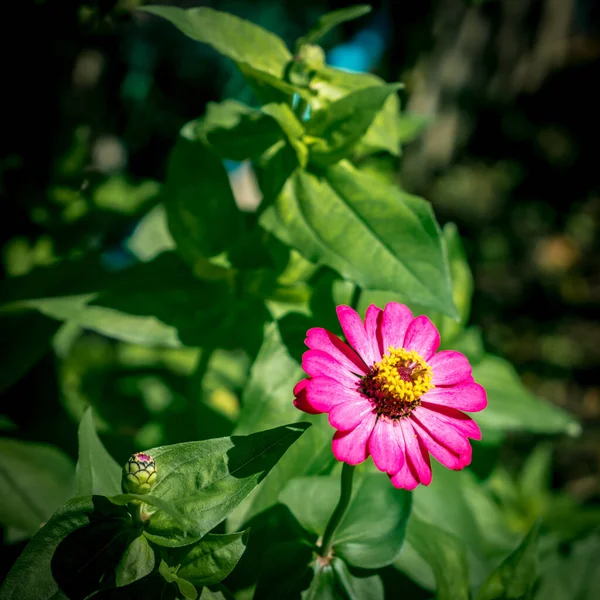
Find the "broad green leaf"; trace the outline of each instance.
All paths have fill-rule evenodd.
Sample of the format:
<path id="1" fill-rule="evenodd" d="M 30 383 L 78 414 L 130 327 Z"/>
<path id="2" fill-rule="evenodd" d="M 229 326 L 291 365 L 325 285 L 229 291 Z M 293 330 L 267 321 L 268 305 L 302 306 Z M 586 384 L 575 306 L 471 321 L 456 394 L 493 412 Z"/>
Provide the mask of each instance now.
<path id="1" fill-rule="evenodd" d="M 370 473 L 365 475 L 355 492 L 347 512 L 333 538 L 333 552 L 353 566 L 372 569 L 379 568 L 391 564 L 400 551 L 404 539 L 406 523 L 410 513 L 411 503 L 411 496 L 408 492 L 394 488 L 385 476 L 375 473 Z M 280 501 L 287 505 L 298 520 L 306 529 L 321 537 L 324 533 L 328 518 L 336 506 L 339 496 L 339 480 L 335 477 L 305 477 L 291 480 L 280 495 Z"/>
<path id="2" fill-rule="evenodd" d="M 48 445 L 3 438 L 0 442 L 0 524 L 6 527 L 15 527 L 33 536 L 50 517 L 74 492 L 74 467 L 70 459 L 60 450 Z"/>
<path id="3" fill-rule="evenodd" d="M 539 534 L 539 522 L 525 537 L 517 549 L 503 561 L 501 565 L 493 572 L 480 589 L 476 600 L 527 600 L 531 597 L 534 585 L 538 576 L 537 569 L 537 545 Z"/>
<path id="4" fill-rule="evenodd" d="M 23 314 L 0 314 L 0 329 L 2 333 L 2 348 L 0 352 L 0 395 L 25 375 L 42 357 L 50 346 L 51 340 L 61 324 L 40 314 L 30 312 Z"/>
<path id="5" fill-rule="evenodd" d="M 346 564 L 338 558 L 334 558 L 331 563 L 340 584 L 349 600 L 384 600 L 385 597 L 383 584 L 379 575 L 375 574 L 364 575 L 358 576 L 352 573 Z"/>
<path id="6" fill-rule="evenodd" d="M 538 433 L 566 433 L 570 435 L 579 435 L 580 426 L 576 419 L 563 410 L 533 395 L 526 389 L 512 365 L 503 359 L 487 354 L 473 366 L 473 378 L 486 389 L 488 401 L 487 409 L 476 415 L 477 422 L 484 428 L 507 431 L 528 431 Z"/>
<path id="7" fill-rule="evenodd" d="M 163 576 L 166 581 L 177 585 L 179 592 L 184 598 L 191 600 L 195 600 L 198 595 L 196 588 L 192 583 L 183 578 L 178 575 L 178 567 L 169 567 L 166 562 L 162 561 L 159 567 L 159 573 Z"/>
<path id="8" fill-rule="evenodd" d="M 435 576 L 436 584 L 436 600 L 469 600 L 469 586 L 468 567 L 465 550 L 460 540 L 455 536 L 435 526 L 424 522 L 413 516 L 408 522 L 406 537 L 406 544 L 411 545 L 416 551 L 431 567 Z"/>
<path id="9" fill-rule="evenodd" d="M 133 533 L 130 519 L 116 517 L 97 520 L 71 532 L 59 543 L 52 557 L 51 564 L 52 574 L 60 589 L 72 600 L 83 599 L 100 588 L 101 584 L 111 577 L 127 549 Z"/>
<path id="10" fill-rule="evenodd" d="M 234 568 L 246 549 L 248 537 L 248 531 L 224 535 L 208 534 L 195 544 L 174 550 L 170 553 L 169 562 L 174 565 L 179 565 L 178 575 L 197 586 L 211 585 L 222 581 Z"/>
<path id="11" fill-rule="evenodd" d="M 353 73 L 325 66 L 317 71 L 310 83 L 311 90 L 317 94 L 310 99 L 311 106 L 316 110 L 320 109 L 356 90 L 369 87 L 386 85 L 382 79 L 369 73 Z M 398 121 L 400 117 L 400 104 L 397 94 L 391 94 L 386 101 L 382 110 L 380 110 L 356 149 L 356 154 L 368 154 L 373 152 L 384 151 L 388 152 L 395 156 L 399 156 L 399 148 Z"/>
<path id="12" fill-rule="evenodd" d="M 261 224 L 285 243 L 291 244 L 310 261 L 325 264 L 364 288 L 391 291 L 402 295 L 405 301 L 440 311 L 453 318 L 458 315 L 453 302 L 449 269 L 444 241 L 430 205 L 426 202 L 376 178 L 359 172 L 346 161 L 326 170 L 323 178 L 307 172 L 297 171 L 287 182 L 275 205 L 262 215 Z"/>
<path id="13" fill-rule="evenodd" d="M 153 550 L 144 536 L 140 535 L 133 539 L 123 553 L 119 562 L 115 568 L 115 582 L 117 587 L 125 586 L 133 583 L 147 576 L 153 571 L 155 564 L 155 555 Z"/>
<path id="14" fill-rule="evenodd" d="M 218 104 L 210 102 L 207 106 L 207 113 L 201 125 L 207 140 L 221 156 L 238 161 L 256 157 L 264 152 L 283 137 L 281 128 L 275 120 L 261 110 L 254 109 L 234 100 L 227 100 Z"/>
<path id="15" fill-rule="evenodd" d="M 77 496 L 85 496 L 94 494 L 103 495 L 113 495 L 121 493 L 121 469 L 119 465 L 105 449 L 96 432 L 92 409 L 88 407 L 81 420 L 78 432 L 79 448 L 78 461 L 76 469 L 77 489 Z"/>
<path id="16" fill-rule="evenodd" d="M 162 17 L 169 21 L 190 38 L 208 44 L 221 53 L 237 63 L 279 79 L 283 77 L 285 66 L 291 58 L 290 53 L 281 39 L 259 26 L 230 14 L 205 7 L 194 8 L 186 10 L 171 6 L 144 6 L 141 10 Z"/>
<path id="17" fill-rule="evenodd" d="M 339 99 L 313 113 L 307 125 L 307 135 L 311 141 L 309 149 L 310 153 L 310 161 L 321 166 L 335 163 L 349 155 L 353 147 L 366 133 L 378 114 L 382 109 L 389 96 L 397 91 L 399 86 L 394 84 L 368 87 L 353 91 Z"/>
<path id="18" fill-rule="evenodd" d="M 279 493 L 290 479 L 299 475 L 317 472 L 332 455 L 330 445 L 333 432 L 325 419 L 321 416 L 312 416 L 299 411 L 293 404 L 293 387 L 304 375 L 299 363 L 292 358 L 282 341 L 277 323 L 270 323 L 266 327 L 262 346 L 251 368 L 250 375 L 242 396 L 242 408 L 235 434 L 246 434 L 297 420 L 311 421 L 313 425 L 285 454 L 248 502 L 242 505 L 230 521 L 230 526 L 236 528 L 253 516 L 275 504 Z M 319 452 L 326 447 L 327 454 L 323 457 Z"/>
<path id="19" fill-rule="evenodd" d="M 262 480 L 290 446 L 309 427 L 309 423 L 297 423 L 246 436 L 236 436 L 197 442 L 191 442 L 156 448 L 147 452 L 155 459 L 159 473 L 159 478 L 152 494 L 161 500 L 170 502 L 183 516 L 187 526 L 183 526 L 163 511 L 159 510 L 153 514 L 146 527 L 145 534 L 151 541 L 164 546 L 177 547 L 190 544 L 198 540 L 224 519 Z"/>
<path id="20" fill-rule="evenodd" d="M 293 388 L 296 383 L 305 376 L 300 366 L 290 355 L 282 341 L 277 323 L 270 323 L 265 326 L 263 342 L 258 354 L 251 368 L 249 378 L 242 395 L 242 409 L 235 433 L 243 435 L 291 422 L 304 416 L 293 404 Z"/>
<path id="21" fill-rule="evenodd" d="M 184 259 L 195 269 L 198 263 L 203 264 L 209 258 L 226 251 L 242 232 L 242 216 L 236 205 L 227 174 L 221 160 L 195 131 L 189 123 L 182 131 L 169 157 L 163 195 L 169 228 L 179 251 Z"/>
<path id="22" fill-rule="evenodd" d="M 489 571 L 489 563 L 485 555 L 485 548 L 481 533 L 466 498 L 467 490 L 465 479 L 469 477 L 469 472 L 455 472 L 447 469 L 436 462 L 432 461 L 433 478 L 430 486 L 420 486 L 414 490 L 412 512 L 419 520 L 437 527 L 455 536 L 463 542 L 467 551 L 467 558 L 472 580 L 479 583 L 484 579 Z"/>
<path id="23" fill-rule="evenodd" d="M 261 571 L 253 598 L 257 600 L 299 600 L 301 593 L 309 587 L 313 578 L 313 570 L 309 565 L 313 556 L 312 548 L 307 544 L 295 542 L 286 542 L 288 543 L 275 544 L 268 548 L 263 557 Z"/>
<path id="24" fill-rule="evenodd" d="M 317 22 L 309 31 L 306 35 L 298 39 L 296 43 L 296 48 L 299 49 L 302 45 L 315 43 L 329 32 L 333 28 L 347 21 L 353 20 L 368 14 L 371 10 L 370 5 L 358 5 L 336 10 L 326 13 L 319 18 Z"/>
<path id="25" fill-rule="evenodd" d="M 17 560 L 8 574 L 0 590 L 0 600 L 61 600 L 66 597 L 60 592 L 51 572 L 51 559 L 59 543 L 72 532 L 88 524 L 93 513 L 98 512 L 107 517 L 122 514 L 123 509 L 116 508 L 107 499 L 99 497 L 78 497 L 70 500 L 56 512 L 44 527 L 31 540 Z"/>

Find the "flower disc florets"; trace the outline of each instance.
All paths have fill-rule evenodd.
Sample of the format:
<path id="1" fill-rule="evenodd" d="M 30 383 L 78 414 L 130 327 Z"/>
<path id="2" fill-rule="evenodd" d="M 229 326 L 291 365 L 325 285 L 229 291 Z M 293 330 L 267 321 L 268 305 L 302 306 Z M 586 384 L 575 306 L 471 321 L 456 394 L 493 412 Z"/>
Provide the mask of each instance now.
<path id="1" fill-rule="evenodd" d="M 408 416 L 420 403 L 421 396 L 434 387 L 432 380 L 432 371 L 423 358 L 416 352 L 390 346 L 381 361 L 375 363 L 367 374 L 360 379 L 359 390 L 370 399 L 379 417 L 386 417 L 393 420 Z"/>

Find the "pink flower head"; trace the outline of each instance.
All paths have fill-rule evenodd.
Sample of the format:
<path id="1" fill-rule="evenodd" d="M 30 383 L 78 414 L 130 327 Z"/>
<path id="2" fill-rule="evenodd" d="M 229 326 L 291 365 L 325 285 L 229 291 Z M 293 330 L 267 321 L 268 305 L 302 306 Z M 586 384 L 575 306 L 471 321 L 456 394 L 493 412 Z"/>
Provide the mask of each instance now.
<path id="1" fill-rule="evenodd" d="M 473 380 L 471 367 L 466 357 L 459 352 L 448 350 L 437 352 L 440 342 L 439 332 L 427 316 L 414 317 L 407 306 L 392 301 L 382 310 L 374 305 L 368 306 L 364 323 L 354 309 L 347 306 L 337 306 L 337 314 L 348 345 L 323 328 L 309 329 L 305 342 L 309 349 L 303 356 L 302 367 L 309 376 L 294 387 L 295 407 L 312 414 L 328 413 L 329 422 L 336 430 L 332 446 L 336 459 L 355 466 L 371 456 L 378 469 L 388 474 L 394 487 L 412 490 L 419 484 L 428 485 L 431 481 L 430 454 L 449 469 L 461 470 L 471 462 L 472 449 L 468 438 L 481 440 L 481 433 L 476 423 L 462 411 L 476 412 L 485 408 L 487 403 L 485 390 Z"/>

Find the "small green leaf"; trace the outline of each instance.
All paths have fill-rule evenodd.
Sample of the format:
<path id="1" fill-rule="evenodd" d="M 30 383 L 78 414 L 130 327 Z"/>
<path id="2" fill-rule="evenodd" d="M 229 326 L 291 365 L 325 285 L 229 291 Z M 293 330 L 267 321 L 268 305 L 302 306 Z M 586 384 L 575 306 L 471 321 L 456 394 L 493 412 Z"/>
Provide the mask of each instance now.
<path id="1" fill-rule="evenodd" d="M 208 534 L 195 544 L 174 550 L 170 553 L 169 560 L 172 564 L 179 565 L 177 574 L 197 586 L 210 585 L 220 582 L 231 572 L 240 559 L 246 548 L 248 537 L 248 531 L 224 535 Z"/>
<path id="2" fill-rule="evenodd" d="M 270 116 L 277 122 L 296 154 L 300 166 L 305 167 L 308 161 L 308 149 L 302 139 L 305 133 L 304 127 L 297 118 L 291 108 L 286 103 L 270 103 L 263 106 L 261 110 L 265 114 Z"/>
<path id="3" fill-rule="evenodd" d="M 281 79 L 286 65 L 291 58 L 290 53 L 281 39 L 259 26 L 230 14 L 205 7 L 195 8 L 186 10 L 170 6 L 144 6 L 141 10 L 165 18 L 190 38 L 210 45 L 216 50 L 234 61 L 262 73 Z"/>
<path id="4" fill-rule="evenodd" d="M 576 419 L 562 409 L 533 395 L 526 389 L 512 365 L 505 360 L 487 353 L 473 365 L 473 378 L 487 390 L 488 407 L 476 416 L 476 420 L 484 428 L 506 431 L 528 431 L 538 433 L 557 433 L 562 432 L 572 435 L 579 435 L 580 426 Z"/>
<path id="5" fill-rule="evenodd" d="M 315 43 L 329 32 L 333 28 L 345 22 L 356 19 L 365 15 L 371 11 L 371 6 L 367 5 L 357 5 L 350 7 L 336 10 L 326 13 L 319 18 L 317 22 L 309 31 L 306 35 L 298 39 L 296 43 L 297 51 L 302 45 Z"/>
<path id="6" fill-rule="evenodd" d="M 74 467 L 72 462 L 61 450 L 47 445 L 9 439 L 0 439 L 0 523 L 5 527 L 14 526 L 32 536 L 72 494 L 74 490 Z"/>
<path id="7" fill-rule="evenodd" d="M 120 587 L 128 585 L 148 575 L 153 571 L 155 564 L 155 557 L 154 552 L 145 537 L 140 535 L 132 540 L 122 555 L 120 560 L 115 569 L 115 578 L 116 586 Z"/>
<path id="8" fill-rule="evenodd" d="M 2 333 L 2 348 L 0 352 L 0 394 L 2 394 L 22 377 L 41 359 L 50 346 L 51 340 L 60 326 L 58 322 L 36 313 L 31 312 L 23 314 L 0 314 L 0 329 Z"/>
<path id="9" fill-rule="evenodd" d="M 160 509 L 154 513 L 147 524 L 145 534 L 151 541 L 164 546 L 176 547 L 188 545 L 198 540 L 224 519 L 260 482 L 295 440 L 310 426 L 307 422 L 277 428 L 247 436 L 239 436 L 165 446 L 147 451 L 155 459 L 159 473 L 159 479 L 153 491 L 154 496 L 173 505 L 185 519 L 186 527 Z"/>
<path id="10" fill-rule="evenodd" d="M 385 596 L 385 592 L 381 578 L 377 574 L 373 574 L 358 576 L 352 573 L 346 564 L 338 558 L 334 558 L 331 563 L 337 577 L 347 596 L 348 600 L 384 600 Z"/>
<path id="11" fill-rule="evenodd" d="M 163 195 L 169 228 L 181 255 L 194 269 L 209 258 L 226 251 L 242 232 L 242 216 L 236 205 L 227 174 L 222 161 L 194 131 L 193 124 L 188 124 L 182 131 L 169 158 Z"/>
<path id="12" fill-rule="evenodd" d="M 372 569 L 381 567 L 391 564 L 400 551 L 404 539 L 406 523 L 411 510 L 411 493 L 394 488 L 386 477 L 378 473 L 365 474 L 353 497 L 350 506 L 333 539 L 333 552 L 353 566 Z M 322 537 L 329 516 L 333 512 L 339 496 L 339 480 L 335 477 L 306 477 L 291 480 L 280 495 L 280 501 L 287 505 L 298 521 L 308 530 Z"/>
<path id="13" fill-rule="evenodd" d="M 389 96 L 397 91 L 399 86 L 395 84 L 367 87 L 353 91 L 327 106 L 314 112 L 307 126 L 307 136 L 315 138 L 309 148 L 311 162 L 321 166 L 335 163 L 349 155 L 355 144 L 364 136 L 378 114 L 382 109 Z"/>
<path id="14" fill-rule="evenodd" d="M 97 497 L 84 497 L 70 500 L 52 516 L 48 522 L 32 539 L 21 554 L 8 574 L 0 590 L 0 600 L 56 600 L 63 597 L 59 590 L 51 571 L 51 560 L 59 543 L 71 532 L 88 524 L 92 513 L 99 512 L 106 516 L 117 514 L 122 514 L 122 510 L 110 504 L 105 498 Z"/>
<path id="15" fill-rule="evenodd" d="M 369 73 L 353 73 L 324 66 L 316 71 L 310 83 L 311 91 L 316 92 L 316 96 L 310 98 L 311 106 L 316 110 L 324 108 L 348 94 L 354 91 L 369 87 L 386 85 L 385 81 L 378 77 Z M 399 156 L 399 141 L 398 122 L 400 118 L 400 104 L 397 94 L 391 94 L 385 102 L 383 109 L 379 111 L 363 138 L 355 149 L 356 154 L 362 155 L 381 151 L 385 151 L 395 156 Z"/>
<path id="16" fill-rule="evenodd" d="M 453 302 L 450 276 L 444 241 L 430 205 L 426 202 L 372 176 L 360 172 L 345 161 L 326 170 L 323 178 L 307 172 L 297 171 L 289 179 L 274 206 L 264 213 L 260 223 L 285 243 L 291 244 L 310 261 L 327 265 L 338 271 L 342 276 L 355 282 L 363 288 L 396 292 L 407 302 L 438 310 L 453 318 L 458 316 Z"/>
<path id="17" fill-rule="evenodd" d="M 105 449 L 96 432 L 92 409 L 88 407 L 81 420 L 78 431 L 79 448 L 78 461 L 76 469 L 77 489 L 77 495 L 84 496 L 95 494 L 102 495 L 113 495 L 121 493 L 121 468 Z"/>
<path id="18" fill-rule="evenodd" d="M 90 594 L 99 589 L 102 582 L 112 575 L 127 549 L 133 532 L 131 525 L 131 521 L 124 518 L 104 518 L 90 523 L 68 534 L 58 545 L 52 558 L 51 565 L 52 573 L 61 590 L 70 598 L 74 600 L 84 599 Z"/>
<path id="19" fill-rule="evenodd" d="M 480 589 L 476 600 L 527 600 L 531 598 L 533 587 L 537 578 L 537 545 L 539 534 L 539 522 L 525 537 L 517 549 L 503 561 L 501 565 L 494 571 Z"/>
<path id="20" fill-rule="evenodd" d="M 468 566 L 464 547 L 459 539 L 453 535 L 433 525 L 424 522 L 412 515 L 407 527 L 406 544 L 412 546 L 416 551 L 431 567 L 435 576 L 436 584 L 436 600 L 469 600 L 469 587 Z"/>
<path id="21" fill-rule="evenodd" d="M 165 561 L 162 561 L 159 566 L 159 572 L 167 582 L 176 584 L 180 592 L 183 597 L 191 600 L 195 600 L 198 594 L 196 588 L 190 582 L 183 578 L 179 577 L 178 572 L 178 567 L 169 567 Z"/>
<path id="22" fill-rule="evenodd" d="M 218 152 L 220 156 L 239 161 L 259 156 L 274 144 L 283 138 L 281 128 L 275 120 L 260 110 L 254 109 L 234 100 L 227 100 L 219 104 L 211 103 L 207 104 L 207 113 L 200 126 L 203 129 L 207 142 Z"/>

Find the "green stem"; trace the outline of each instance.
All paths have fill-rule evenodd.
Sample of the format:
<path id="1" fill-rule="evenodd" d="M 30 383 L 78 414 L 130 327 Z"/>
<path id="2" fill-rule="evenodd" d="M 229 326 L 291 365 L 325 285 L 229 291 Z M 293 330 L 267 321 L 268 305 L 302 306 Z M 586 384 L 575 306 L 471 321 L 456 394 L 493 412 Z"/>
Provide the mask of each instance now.
<path id="1" fill-rule="evenodd" d="M 321 556 L 328 556 L 331 551 L 331 547 L 336 532 L 339 526 L 347 512 L 352 496 L 352 486 L 355 467 L 343 462 L 341 478 L 341 487 L 340 498 L 336 507 L 326 527 L 320 551 Z"/>

